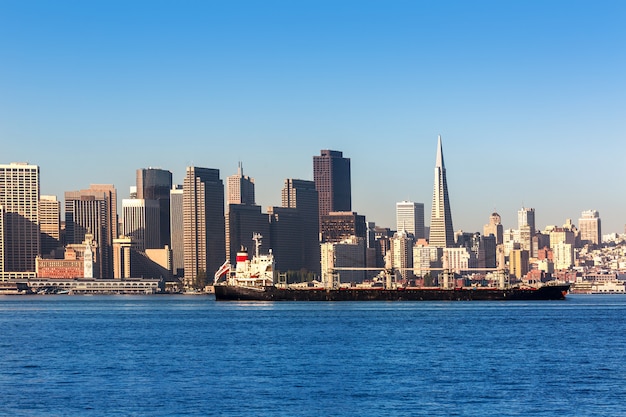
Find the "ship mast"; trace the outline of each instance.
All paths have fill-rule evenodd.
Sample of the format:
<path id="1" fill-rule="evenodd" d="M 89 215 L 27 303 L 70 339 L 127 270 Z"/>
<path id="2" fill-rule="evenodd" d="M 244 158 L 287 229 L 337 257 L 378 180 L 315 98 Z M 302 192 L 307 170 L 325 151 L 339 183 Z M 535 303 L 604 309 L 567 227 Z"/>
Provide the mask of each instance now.
<path id="1" fill-rule="evenodd" d="M 263 236 L 259 233 L 253 233 L 253 237 L 252 238 L 255 242 L 255 255 L 257 259 L 259 256 L 260 249 L 262 237 Z"/>

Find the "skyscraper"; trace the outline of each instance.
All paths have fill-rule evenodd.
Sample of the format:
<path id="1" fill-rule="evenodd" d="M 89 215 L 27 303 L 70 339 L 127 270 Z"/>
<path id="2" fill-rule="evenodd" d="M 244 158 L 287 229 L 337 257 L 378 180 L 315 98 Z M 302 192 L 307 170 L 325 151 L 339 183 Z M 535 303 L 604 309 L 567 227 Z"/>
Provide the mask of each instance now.
<path id="1" fill-rule="evenodd" d="M 5 234 L 5 228 L 4 223 L 6 213 L 3 205 L 0 205 L 0 281 L 3 281 L 9 277 L 5 276 Z"/>
<path id="2" fill-rule="evenodd" d="M 321 231 L 321 241 L 325 243 L 328 242 L 339 242 L 354 236 L 365 239 L 367 238 L 367 230 L 366 217 L 355 212 L 332 212 L 322 217 Z"/>
<path id="3" fill-rule="evenodd" d="M 248 176 L 243 175 L 243 168 L 241 163 L 239 162 L 237 174 L 227 177 L 227 204 L 242 204 L 255 205 L 255 188 L 254 179 Z"/>
<path id="4" fill-rule="evenodd" d="M 454 235 L 450 205 L 447 187 L 446 172 L 443 155 L 441 136 L 438 136 L 438 142 L 434 181 L 433 201 L 432 205 L 429 244 L 436 247 L 450 247 L 454 246 Z"/>
<path id="5" fill-rule="evenodd" d="M 111 224 L 111 233 L 113 237 L 119 236 L 119 219 L 117 211 L 117 191 L 113 184 L 91 184 L 89 189 L 98 192 L 103 192 L 107 202 L 108 208 L 108 215 L 107 222 Z M 112 246 L 112 241 L 110 243 Z"/>
<path id="6" fill-rule="evenodd" d="M 299 220 L 300 230 L 298 234 L 300 246 L 300 253 L 298 258 L 301 263 L 301 267 L 309 271 L 319 274 L 320 267 L 319 222 L 318 209 L 319 211 L 318 193 L 315 187 L 315 183 L 311 181 L 296 179 L 286 179 L 281 193 L 282 201 L 282 207 L 295 209 Z"/>
<path id="7" fill-rule="evenodd" d="M 240 161 L 236 173 L 226 178 L 226 258 L 234 262 L 238 252 L 242 246 L 252 253 L 256 244 L 252 238 L 253 234 L 257 233 L 264 237 L 262 250 L 266 253 L 271 247 L 269 215 L 261 212 L 261 207 L 255 204 L 254 189 L 254 179 L 243 174 L 243 167 Z"/>
<path id="8" fill-rule="evenodd" d="M 414 258 L 413 257 L 413 252 L 414 236 L 408 235 L 406 231 L 400 230 L 391 239 L 391 243 L 390 247 L 391 251 L 391 258 L 392 266 L 400 275 L 403 279 L 407 279 L 414 274 L 412 270 Z"/>
<path id="9" fill-rule="evenodd" d="M 582 215 L 579 221 L 580 236 L 582 243 L 587 243 L 597 245 L 601 243 L 601 221 L 599 216 L 599 212 L 595 210 L 587 210 L 582 212 Z"/>
<path id="10" fill-rule="evenodd" d="M 522 207 L 518 212 L 518 238 L 515 240 L 520 244 L 520 248 L 529 252 L 529 257 L 534 257 L 535 253 L 533 252 L 532 239 L 536 232 L 535 225 L 535 208 L 526 208 Z"/>
<path id="11" fill-rule="evenodd" d="M 40 179 L 38 166 L 25 163 L 0 164 L 0 205 L 4 212 L 2 222 L 4 238 L 2 243 L 4 247 L 2 253 L 4 268 L 0 272 L 2 278 L 9 277 L 5 272 L 35 272 L 35 259 L 40 252 L 39 204 L 40 196 Z"/>
<path id="12" fill-rule="evenodd" d="M 493 235 L 496 239 L 496 244 L 498 245 L 503 243 L 504 239 L 503 230 L 503 226 L 501 222 L 501 216 L 497 212 L 493 212 L 490 217 L 489 224 L 485 225 L 483 233 L 485 237 L 486 236 Z"/>
<path id="13" fill-rule="evenodd" d="M 250 254 L 254 253 L 255 243 L 252 236 L 257 233 L 263 236 L 263 244 L 261 248 L 262 253 L 267 253 L 272 247 L 270 232 L 270 223 L 268 214 L 261 212 L 261 207 L 257 205 L 239 204 L 229 204 L 226 216 L 226 256 L 234 265 L 237 253 L 242 246 L 248 249 Z"/>
<path id="14" fill-rule="evenodd" d="M 170 171 L 156 168 L 149 168 L 145 169 L 138 169 L 136 173 L 136 199 L 157 200 L 159 208 L 159 219 L 158 217 L 159 231 L 158 242 L 155 247 L 161 248 L 170 244 L 170 190 L 172 187 L 172 174 Z"/>
<path id="15" fill-rule="evenodd" d="M 308 216 L 317 215 L 319 208 L 319 203 L 318 192 L 316 188 L 315 182 L 311 181 L 296 179 L 285 179 L 283 188 L 281 191 L 281 197 L 282 207 L 297 208 Z"/>
<path id="16" fill-rule="evenodd" d="M 191 285 L 204 275 L 208 278 L 213 275 L 226 259 L 225 246 L 224 188 L 218 169 L 194 167 L 187 167 L 183 187 L 183 216 L 184 238 L 184 269 L 186 285 Z"/>
<path id="17" fill-rule="evenodd" d="M 337 212 L 341 211 L 348 212 L 352 211 L 351 204 L 351 185 L 350 162 L 350 158 L 344 158 L 342 152 L 330 150 L 321 150 L 320 156 L 313 156 L 314 170 L 314 180 L 316 188 L 318 192 L 319 204 L 320 227 L 321 225 L 321 218 L 331 212 Z"/>
<path id="18" fill-rule="evenodd" d="M 274 256 L 276 270 L 280 272 L 294 271 L 298 271 L 303 268 L 302 260 L 303 258 L 303 250 L 301 237 L 302 227 L 300 215 L 298 214 L 297 209 L 280 207 L 268 207 L 268 212 L 270 224 L 270 238 Z"/>
<path id="19" fill-rule="evenodd" d="M 264 237 L 261 249 L 266 254 L 272 246 L 268 214 L 262 213 L 261 208 L 255 204 L 255 186 L 254 179 L 243 174 L 243 168 L 240 161 L 237 174 L 227 177 L 226 243 L 226 256 L 233 264 L 239 250 L 243 246 L 253 253 L 255 246 L 253 235 L 257 233 Z"/>
<path id="20" fill-rule="evenodd" d="M 66 244 L 80 244 L 84 242 L 86 233 L 91 234 L 97 245 L 96 261 L 99 266 L 99 270 L 95 272 L 99 278 L 111 278 L 113 274 L 112 245 L 114 237 L 118 237 L 117 202 L 117 192 L 113 185 L 103 184 L 92 184 L 89 189 L 65 192 Z"/>
<path id="21" fill-rule="evenodd" d="M 522 207 L 518 212 L 518 229 L 522 229 L 525 226 L 529 226 L 531 235 L 532 235 L 536 232 L 535 221 L 535 208 L 526 208 Z"/>
<path id="22" fill-rule="evenodd" d="M 405 231 L 415 239 L 425 238 L 424 229 L 424 203 L 419 203 L 407 201 L 396 202 L 396 229 L 398 233 Z"/>
<path id="23" fill-rule="evenodd" d="M 515 249 L 510 251 L 509 258 L 509 271 L 510 275 L 518 279 L 520 279 L 528 273 L 529 269 L 529 252 L 525 250 L 521 249 Z"/>
<path id="24" fill-rule="evenodd" d="M 170 235 L 172 254 L 172 264 L 173 272 L 176 277 L 182 278 L 184 275 L 184 237 L 183 214 L 183 190 L 182 185 L 176 185 L 170 192 Z"/>
<path id="25" fill-rule="evenodd" d="M 145 249 L 156 249 L 161 248 L 160 219 L 160 202 L 156 200 L 137 199 L 122 199 L 123 219 L 123 235 L 133 238 L 133 249 L 140 251 L 145 251 Z"/>
<path id="26" fill-rule="evenodd" d="M 46 256 L 50 255 L 50 253 L 61 245 L 60 236 L 60 215 L 61 211 L 60 206 L 60 201 L 58 201 L 56 196 L 45 195 L 41 195 L 39 203 L 39 218 L 41 238 L 41 255 Z"/>

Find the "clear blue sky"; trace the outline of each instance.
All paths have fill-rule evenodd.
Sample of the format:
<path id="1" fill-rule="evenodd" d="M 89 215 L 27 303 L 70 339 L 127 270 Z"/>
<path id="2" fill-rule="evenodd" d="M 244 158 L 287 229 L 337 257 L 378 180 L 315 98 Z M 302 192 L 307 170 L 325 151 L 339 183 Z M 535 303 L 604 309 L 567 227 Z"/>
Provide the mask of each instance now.
<path id="1" fill-rule="evenodd" d="M 120 198 L 127 198 L 137 168 L 153 166 L 171 170 L 180 184 L 187 165 L 219 168 L 223 179 L 236 172 L 238 160 L 243 162 L 245 173 L 255 178 L 258 205 L 280 205 L 280 191 L 285 178 L 312 179 L 312 157 L 322 149 L 340 150 L 352 160 L 353 209 L 381 226 L 395 226 L 395 202 L 406 199 L 424 203 L 429 224 L 437 135 L 442 135 L 455 230 L 480 231 L 494 209 L 501 214 L 505 227 L 515 227 L 519 207 L 535 207 L 538 228 L 572 219 L 576 225 L 583 209 L 599 210 L 605 232 L 623 232 L 626 216 L 626 2 L 622 1 L 185 1 L 48 1 L 4 0 L 0 2 L 0 162 L 27 161 L 41 166 L 42 194 L 55 194 L 62 200 L 64 191 L 86 188 L 92 183 L 114 183 Z"/>

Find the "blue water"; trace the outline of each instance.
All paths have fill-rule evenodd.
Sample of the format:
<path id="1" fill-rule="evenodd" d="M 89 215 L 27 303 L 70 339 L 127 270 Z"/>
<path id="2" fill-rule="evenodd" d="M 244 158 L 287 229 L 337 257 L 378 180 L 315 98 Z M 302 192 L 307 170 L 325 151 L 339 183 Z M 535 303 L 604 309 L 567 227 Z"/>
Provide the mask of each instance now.
<path id="1" fill-rule="evenodd" d="M 0 296 L 0 416 L 483 416 L 626 416 L 626 296 L 570 295 L 566 301 L 544 302 L 471 302 L 253 303 L 217 302 L 206 296 Z"/>

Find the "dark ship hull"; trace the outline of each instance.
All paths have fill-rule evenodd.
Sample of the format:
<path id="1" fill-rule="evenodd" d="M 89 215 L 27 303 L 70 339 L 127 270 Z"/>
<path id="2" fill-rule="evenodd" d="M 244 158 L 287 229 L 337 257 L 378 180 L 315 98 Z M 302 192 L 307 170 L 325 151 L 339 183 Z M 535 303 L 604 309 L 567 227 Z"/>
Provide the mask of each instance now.
<path id="1" fill-rule="evenodd" d="M 354 288 L 326 289 L 320 288 L 298 289 L 281 288 L 273 286 L 254 288 L 226 285 L 215 285 L 215 300 L 247 301 L 477 301 L 492 300 L 496 301 L 517 300 L 563 300 L 569 290 L 570 284 L 563 285 L 549 285 L 538 288 L 510 288 L 506 289 L 490 288 L 458 288 L 452 289 L 430 288 L 403 288 L 393 289 L 371 288 Z"/>

